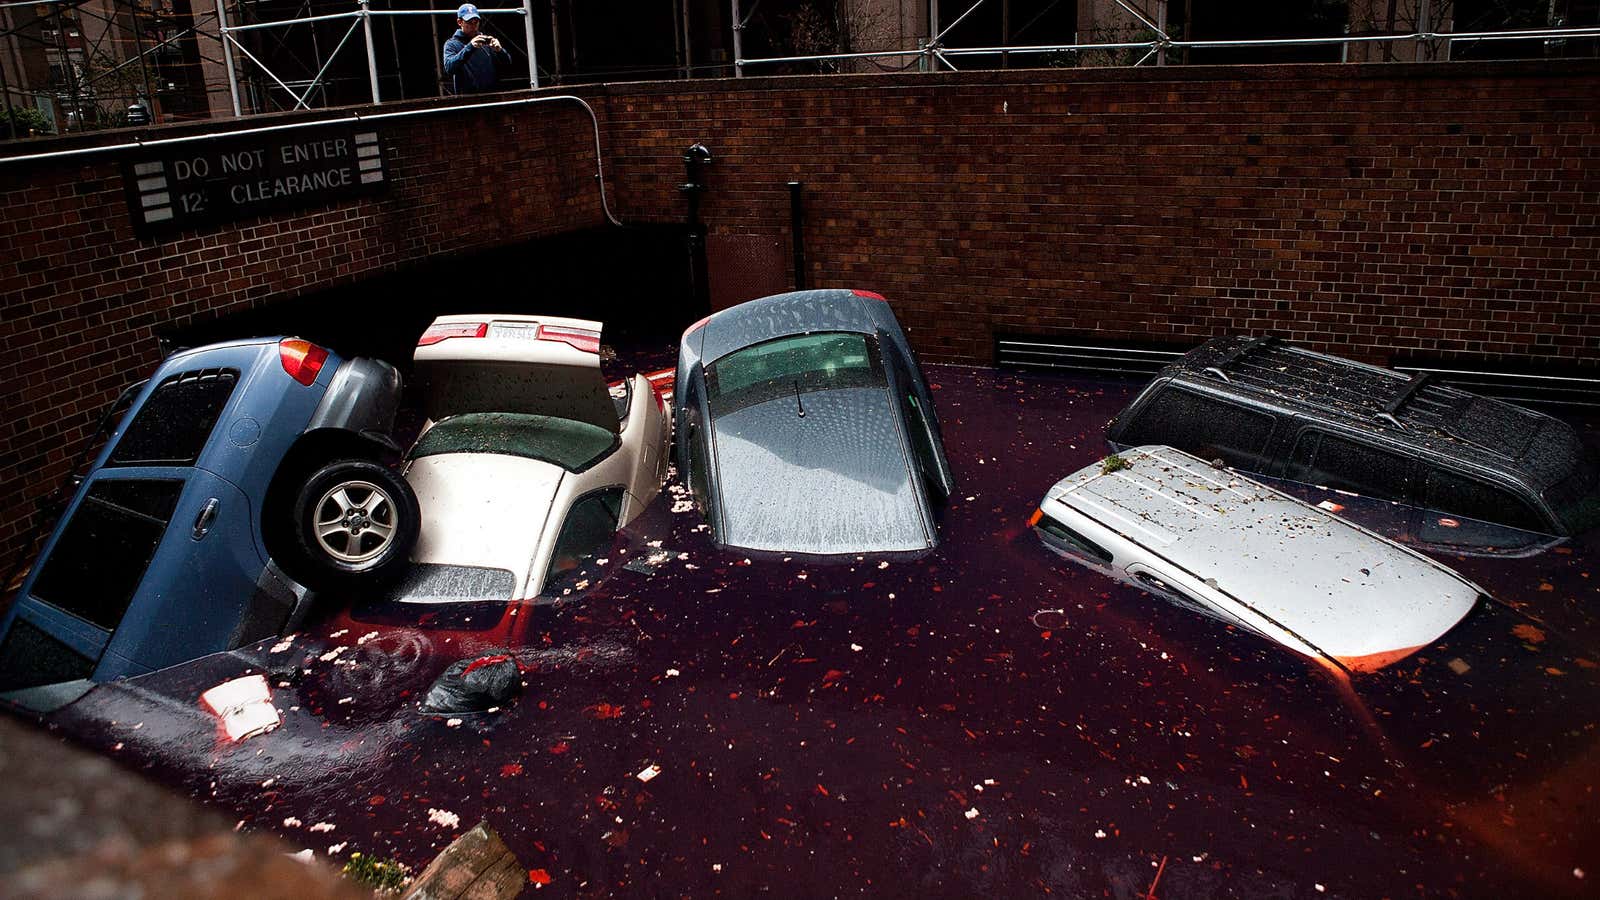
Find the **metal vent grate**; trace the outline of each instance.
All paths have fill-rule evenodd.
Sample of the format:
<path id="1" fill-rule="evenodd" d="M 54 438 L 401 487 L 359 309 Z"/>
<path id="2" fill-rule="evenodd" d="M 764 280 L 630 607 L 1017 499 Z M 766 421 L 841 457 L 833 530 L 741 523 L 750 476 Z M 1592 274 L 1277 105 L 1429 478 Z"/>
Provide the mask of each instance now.
<path id="1" fill-rule="evenodd" d="M 1400 363 L 1393 366 L 1397 371 L 1430 375 L 1430 383 L 1448 386 L 1472 393 L 1523 405 L 1600 410 L 1600 373 L 1588 376 L 1573 374 L 1531 374 L 1466 368 L 1459 364 Z"/>
<path id="2" fill-rule="evenodd" d="M 1041 370 L 1111 377 L 1148 379 L 1168 364 L 1180 358 L 1192 345 L 1120 342 L 1108 342 L 1089 338 L 1071 337 L 1067 338 L 996 334 L 994 357 L 996 367 Z"/>

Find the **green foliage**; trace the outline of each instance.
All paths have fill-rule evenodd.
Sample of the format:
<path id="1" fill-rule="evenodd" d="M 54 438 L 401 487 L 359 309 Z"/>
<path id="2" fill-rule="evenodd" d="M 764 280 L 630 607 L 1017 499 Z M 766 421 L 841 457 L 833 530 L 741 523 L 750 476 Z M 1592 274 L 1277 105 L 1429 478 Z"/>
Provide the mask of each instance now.
<path id="1" fill-rule="evenodd" d="M 1113 454 L 1103 459 L 1101 468 L 1102 474 L 1108 475 L 1112 473 L 1126 469 L 1131 468 L 1131 463 L 1117 454 Z"/>
<path id="2" fill-rule="evenodd" d="M 343 866 L 342 873 L 346 878 L 371 889 L 376 893 L 382 895 L 392 895 L 399 894 L 410 879 L 408 867 L 394 859 L 382 859 L 354 852 Z"/>
<path id="3" fill-rule="evenodd" d="M 14 137 L 26 137 L 54 132 L 53 124 L 43 113 L 32 107 L 12 107 L 7 116 L 7 110 L 0 108 L 0 139 L 8 139 Z"/>

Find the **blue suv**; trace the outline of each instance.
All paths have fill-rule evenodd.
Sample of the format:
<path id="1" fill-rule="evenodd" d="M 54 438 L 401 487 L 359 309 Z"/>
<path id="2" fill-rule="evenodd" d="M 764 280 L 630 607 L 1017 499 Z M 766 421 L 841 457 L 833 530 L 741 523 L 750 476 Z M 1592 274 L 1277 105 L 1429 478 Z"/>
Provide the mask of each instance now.
<path id="1" fill-rule="evenodd" d="M 417 501 L 406 483 L 378 461 L 395 446 L 390 434 L 402 387 L 399 373 L 387 363 L 364 358 L 344 359 L 305 340 L 263 337 L 208 346 L 172 354 L 137 391 L 134 401 L 87 471 L 0 626 L 0 692 L 21 705 L 37 706 L 14 693 L 70 681 L 79 685 L 133 676 L 279 634 L 297 625 L 311 600 L 308 588 L 395 575 L 405 567 L 420 524 Z"/>

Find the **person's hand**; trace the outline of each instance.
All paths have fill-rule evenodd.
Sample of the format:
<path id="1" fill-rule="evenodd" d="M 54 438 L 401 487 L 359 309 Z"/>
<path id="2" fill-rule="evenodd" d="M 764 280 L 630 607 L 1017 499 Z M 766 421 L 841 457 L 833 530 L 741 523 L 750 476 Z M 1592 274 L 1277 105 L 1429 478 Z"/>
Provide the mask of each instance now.
<path id="1" fill-rule="evenodd" d="M 485 36 L 490 49 L 494 51 L 500 51 L 502 48 L 500 43 L 497 38 L 490 36 Z"/>
<path id="2" fill-rule="evenodd" d="M 480 34 L 473 37 L 471 41 L 472 46 L 480 47 L 486 45 L 491 40 L 489 36 Z"/>

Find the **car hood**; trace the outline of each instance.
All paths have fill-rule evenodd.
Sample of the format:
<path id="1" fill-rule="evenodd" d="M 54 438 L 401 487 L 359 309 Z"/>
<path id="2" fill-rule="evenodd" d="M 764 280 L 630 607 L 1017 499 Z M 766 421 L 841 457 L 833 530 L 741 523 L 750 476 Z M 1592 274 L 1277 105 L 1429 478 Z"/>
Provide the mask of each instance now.
<path id="1" fill-rule="evenodd" d="M 886 392 L 880 388 L 851 388 L 803 394 L 804 416 L 799 415 L 796 398 L 788 397 L 767 401 L 720 415 L 713 426 L 722 528 L 718 538 L 725 544 L 748 549 L 819 554 L 837 554 L 918 550 L 933 546 L 936 538 L 909 464 L 901 429 Z"/>
<path id="2" fill-rule="evenodd" d="M 553 501 L 565 473 L 560 467 L 542 461 L 491 453 L 446 453 L 411 461 L 404 475 L 418 497 L 422 526 L 411 556 L 415 563 L 510 570 L 519 591 L 526 592 L 542 535 L 547 526 Z"/>

